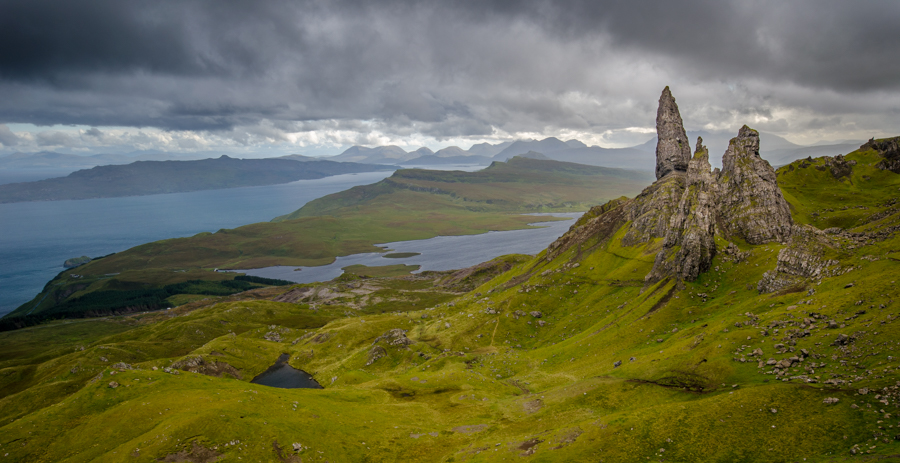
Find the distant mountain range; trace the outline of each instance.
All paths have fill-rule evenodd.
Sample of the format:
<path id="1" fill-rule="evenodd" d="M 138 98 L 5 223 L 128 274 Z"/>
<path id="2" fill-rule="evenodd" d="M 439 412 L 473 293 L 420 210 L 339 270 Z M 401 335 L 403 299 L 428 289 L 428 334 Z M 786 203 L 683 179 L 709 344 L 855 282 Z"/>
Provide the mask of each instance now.
<path id="1" fill-rule="evenodd" d="M 656 137 L 636 146 L 624 148 L 604 148 L 597 146 L 589 146 L 578 140 L 565 141 L 551 137 L 540 140 L 521 140 L 496 144 L 482 143 L 474 145 L 467 150 L 452 146 L 434 152 L 426 146 L 409 152 L 395 145 L 375 147 L 354 146 L 335 156 L 327 157 L 312 157 L 297 154 L 275 158 L 299 161 L 327 160 L 332 161 L 406 166 L 473 165 L 489 165 L 494 161 L 505 161 L 512 157 L 532 152 L 540 153 L 552 160 L 598 166 L 641 170 L 655 164 Z M 210 153 L 179 155 L 168 153 L 103 154 L 88 156 L 50 152 L 16 153 L 0 157 L 0 169 L 53 169 L 70 172 L 102 165 L 122 165 L 140 161 L 194 160 L 209 157 Z M 784 165 L 801 158 L 827 156 L 849 153 L 864 143 L 846 140 L 836 143 L 820 143 L 809 146 L 797 145 L 777 135 L 760 133 L 761 156 L 775 166 Z M 709 149 L 711 164 L 717 165 L 726 149 L 729 141 L 736 133 L 687 132 L 691 146 L 700 135 Z"/>
<path id="2" fill-rule="evenodd" d="M 839 143 L 822 143 L 810 146 L 797 145 L 777 135 L 760 132 L 760 156 L 775 167 L 788 164 L 793 161 L 808 157 L 834 156 L 840 154 L 846 154 L 856 150 L 864 141 L 855 142 L 845 140 Z M 703 138 L 703 144 L 709 149 L 711 162 L 714 166 L 719 164 L 729 142 L 737 134 L 713 133 L 701 131 L 693 132 L 688 131 L 687 134 L 692 147 L 696 144 L 696 140 L 698 136 Z M 645 143 L 634 147 L 654 155 L 658 138 L 654 137 Z"/>
<path id="3" fill-rule="evenodd" d="M 304 179 L 316 179 L 340 174 L 394 170 L 396 166 L 303 159 L 301 163 L 294 159 L 236 159 L 221 155 L 221 158 L 190 161 L 140 161 L 125 165 L 105 165 L 77 171 L 67 176 L 31 182 L 0 185 L 0 203 L 132 196 L 278 184 Z"/>
<path id="4" fill-rule="evenodd" d="M 656 137 L 640 145 L 626 148 L 604 148 L 597 146 L 589 146 L 578 140 L 563 141 L 557 138 L 551 137 L 541 140 L 521 140 L 493 145 L 486 143 L 476 144 L 467 151 L 453 145 L 435 152 L 423 147 L 409 153 L 395 145 L 370 148 L 355 146 L 336 156 L 327 159 L 339 161 L 398 164 L 404 166 L 464 165 L 488 165 L 494 161 L 502 161 L 531 152 L 543 154 L 548 159 L 597 166 L 642 170 L 655 164 Z M 801 158 L 843 154 L 854 151 L 862 142 L 845 141 L 840 143 L 805 146 L 795 144 L 777 135 L 761 133 L 761 156 L 775 166 L 780 166 Z M 702 132 L 687 132 L 692 147 L 698 136 L 702 137 L 711 154 L 711 163 L 718 164 L 728 145 L 729 140 L 737 134 Z"/>
<path id="5" fill-rule="evenodd" d="M 0 169 L 50 169 L 63 170 L 68 169 L 72 171 L 104 165 L 121 165 L 139 161 L 194 160 L 210 156 L 192 155 L 175 155 L 167 153 L 147 153 L 134 155 L 122 154 L 102 154 L 87 156 L 46 151 L 34 153 L 14 153 L 0 157 Z"/>

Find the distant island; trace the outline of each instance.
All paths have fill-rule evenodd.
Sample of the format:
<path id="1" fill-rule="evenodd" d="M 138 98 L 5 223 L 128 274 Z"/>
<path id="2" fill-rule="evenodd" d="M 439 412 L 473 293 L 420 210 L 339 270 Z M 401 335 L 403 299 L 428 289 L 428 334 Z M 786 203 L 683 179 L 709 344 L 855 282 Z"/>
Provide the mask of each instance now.
<path id="1" fill-rule="evenodd" d="M 316 179 L 342 174 L 394 170 L 394 166 L 320 160 L 269 159 L 235 159 L 224 155 L 218 158 L 190 161 L 140 161 L 125 165 L 112 165 L 100 166 L 74 172 L 67 176 L 31 182 L 0 185 L 0 203 L 10 203 L 32 201 L 46 201 L 133 196 L 279 184 L 306 179 Z"/>

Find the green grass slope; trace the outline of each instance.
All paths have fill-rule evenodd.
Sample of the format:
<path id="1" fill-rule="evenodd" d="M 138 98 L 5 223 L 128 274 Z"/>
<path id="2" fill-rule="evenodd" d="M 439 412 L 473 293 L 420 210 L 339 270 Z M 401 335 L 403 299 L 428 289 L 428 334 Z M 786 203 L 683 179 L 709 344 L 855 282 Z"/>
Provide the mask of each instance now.
<path id="1" fill-rule="evenodd" d="M 860 190 L 872 197 L 867 216 L 831 221 L 833 272 L 774 293 L 759 294 L 756 283 L 775 267 L 782 244 L 720 246 L 710 271 L 683 285 L 668 280 L 646 287 L 643 278 L 652 268 L 658 244 L 622 246 L 623 229 L 609 235 L 596 235 L 549 258 L 513 256 L 460 272 L 387 278 L 350 278 L 325 284 L 263 289 L 219 300 L 199 301 L 167 312 L 97 321 L 84 351 L 71 352 L 71 340 L 61 343 L 59 351 L 42 355 L 30 347 L 51 336 L 36 334 L 55 325 L 6 334 L 6 344 L 26 346 L 4 354 L 3 375 L 26 383 L 0 402 L 0 451 L 13 461 L 542 461 L 796 462 L 893 461 L 900 459 L 900 329 L 897 286 L 900 212 L 893 204 L 897 194 L 895 178 L 885 174 L 877 188 Z M 819 201 L 833 194 L 851 194 L 831 172 L 791 164 L 779 170 L 779 181 L 798 222 L 827 207 Z M 275 389 L 246 382 L 285 352 L 291 365 L 311 373 L 325 389 Z M 859 160 L 847 181 L 874 175 Z M 78 361 L 90 374 L 70 381 L 67 373 Z M 590 216 L 601 216 L 610 208 L 594 208 Z"/>

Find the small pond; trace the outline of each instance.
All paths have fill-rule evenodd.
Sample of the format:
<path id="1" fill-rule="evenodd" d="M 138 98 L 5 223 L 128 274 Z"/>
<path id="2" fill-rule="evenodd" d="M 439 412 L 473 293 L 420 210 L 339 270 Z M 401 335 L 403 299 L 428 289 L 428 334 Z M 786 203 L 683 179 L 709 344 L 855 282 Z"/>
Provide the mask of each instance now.
<path id="1" fill-rule="evenodd" d="M 290 355 L 285 353 L 280 356 L 275 363 L 265 371 L 251 380 L 251 383 L 280 388 L 307 388 L 322 389 L 322 387 L 314 378 L 304 371 L 293 368 L 288 363 Z"/>

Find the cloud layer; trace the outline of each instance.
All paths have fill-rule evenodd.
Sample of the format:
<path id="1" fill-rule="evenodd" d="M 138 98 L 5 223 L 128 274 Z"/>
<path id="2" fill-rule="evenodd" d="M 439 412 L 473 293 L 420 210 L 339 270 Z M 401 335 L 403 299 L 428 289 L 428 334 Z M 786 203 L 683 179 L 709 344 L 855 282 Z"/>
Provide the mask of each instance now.
<path id="1" fill-rule="evenodd" d="M 394 143 L 446 144 L 529 136 L 571 136 L 606 145 L 638 143 L 654 125 L 656 101 L 663 86 L 671 85 L 689 129 L 732 130 L 744 123 L 801 141 L 894 134 L 900 124 L 900 32 L 900 4 L 894 1 L 846 2 L 825 0 L 791 1 L 571 1 L 375 2 L 353 1 L 96 1 L 6 0 L 0 24 L 0 123 L 100 127 L 98 134 L 79 135 L 78 144 L 53 130 L 27 135 L 0 125 L 0 143 L 6 149 L 28 147 L 101 146 L 103 127 L 132 128 L 119 133 L 181 140 L 187 151 L 192 143 L 238 150 L 267 145 L 299 148 L 304 146 Z"/>

